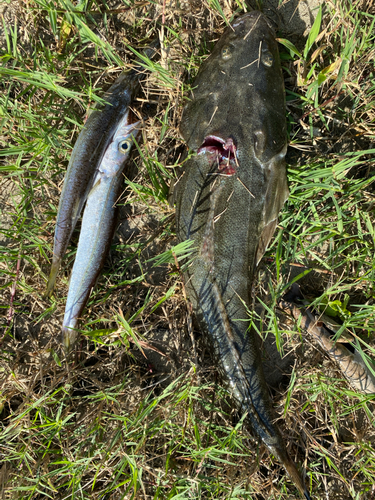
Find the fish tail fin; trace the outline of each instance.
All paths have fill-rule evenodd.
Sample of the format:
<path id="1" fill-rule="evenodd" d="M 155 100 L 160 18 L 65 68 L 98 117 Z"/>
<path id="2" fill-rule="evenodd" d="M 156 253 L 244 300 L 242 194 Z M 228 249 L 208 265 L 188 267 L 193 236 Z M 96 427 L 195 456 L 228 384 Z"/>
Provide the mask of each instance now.
<path id="1" fill-rule="evenodd" d="M 77 321 L 73 321 L 74 325 L 75 326 L 69 326 L 65 324 L 63 325 L 61 333 L 62 343 L 65 350 L 66 354 L 69 354 L 77 339 L 78 335 L 78 333 L 76 329 L 77 324 L 76 326 Z"/>
<path id="2" fill-rule="evenodd" d="M 287 472 L 289 476 L 294 483 L 301 495 L 305 500 L 312 500 L 308 492 L 304 482 L 294 463 L 289 456 L 286 449 L 279 449 L 271 451 L 277 456 Z"/>
<path id="3" fill-rule="evenodd" d="M 54 258 L 52 262 L 50 273 L 47 285 L 46 291 L 44 295 L 44 297 L 49 297 L 51 296 L 54 289 L 55 284 L 58 271 L 60 267 L 61 259 L 56 259 Z"/>

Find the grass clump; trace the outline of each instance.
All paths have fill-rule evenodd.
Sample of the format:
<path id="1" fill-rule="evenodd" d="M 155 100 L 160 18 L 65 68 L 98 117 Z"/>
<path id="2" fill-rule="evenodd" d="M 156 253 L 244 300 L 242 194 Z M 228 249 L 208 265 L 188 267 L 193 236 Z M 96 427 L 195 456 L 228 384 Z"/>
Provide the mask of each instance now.
<path id="1" fill-rule="evenodd" d="M 173 209 L 168 205 L 168 189 L 186 149 L 177 132 L 183 104 L 198 68 L 231 19 L 248 7 L 241 1 L 189 2 L 79 2 L 34 0 L 22 8 L 17 4 L 4 4 L 0 42 L 1 178 L 0 302 L 2 329 L 1 346 L 0 455 L 3 498 L 34 499 L 205 498 L 230 499 L 299 498 L 283 470 L 254 439 L 233 410 L 229 395 L 221 386 L 209 356 L 187 310 L 177 261 L 191 252 L 191 245 L 175 245 Z M 293 458 L 304 467 L 314 498 L 371 499 L 375 471 L 373 397 L 353 392 L 335 366 L 295 324 L 278 321 L 273 306 L 293 281 L 298 282 L 307 300 L 332 313 L 356 338 L 356 346 L 365 360 L 374 359 L 374 175 L 374 32 L 375 12 L 366 2 L 326 2 L 305 37 L 295 37 L 282 22 L 283 5 L 277 12 L 265 11 L 278 20 L 287 97 L 289 135 L 288 176 L 291 194 L 280 216 L 278 231 L 258 273 L 257 296 L 264 305 L 262 337 L 276 338 L 278 348 L 293 358 L 290 378 L 279 380 L 273 394 L 284 435 Z M 157 60 L 142 56 L 145 73 L 140 94 L 133 108 L 144 120 L 143 136 L 132 156 L 137 174 L 127 181 L 120 202 L 120 222 L 106 266 L 90 298 L 81 327 L 83 333 L 75 361 L 67 367 L 60 345 L 60 328 L 78 235 L 76 231 L 60 272 L 55 296 L 50 300 L 43 299 L 52 251 L 54 227 L 61 187 L 73 145 L 83 125 L 85 114 L 115 79 L 156 37 L 161 43 Z"/>

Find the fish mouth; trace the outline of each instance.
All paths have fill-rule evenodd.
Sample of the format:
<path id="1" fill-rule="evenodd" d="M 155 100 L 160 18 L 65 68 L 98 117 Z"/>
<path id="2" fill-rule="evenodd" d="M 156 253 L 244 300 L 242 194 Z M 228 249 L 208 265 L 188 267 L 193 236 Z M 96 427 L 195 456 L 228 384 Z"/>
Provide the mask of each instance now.
<path id="1" fill-rule="evenodd" d="M 217 164 L 218 172 L 220 175 L 233 176 L 237 171 L 238 165 L 237 152 L 237 148 L 233 138 L 231 136 L 225 140 L 215 135 L 210 135 L 205 138 L 203 143 L 198 150 L 196 154 L 208 154 L 213 157 L 212 162 Z"/>

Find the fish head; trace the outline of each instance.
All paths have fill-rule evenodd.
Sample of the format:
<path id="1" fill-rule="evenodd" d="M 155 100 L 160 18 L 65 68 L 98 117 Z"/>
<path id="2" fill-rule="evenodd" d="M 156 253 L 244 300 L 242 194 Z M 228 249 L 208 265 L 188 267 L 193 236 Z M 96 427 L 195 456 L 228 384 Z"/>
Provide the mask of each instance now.
<path id="1" fill-rule="evenodd" d="M 230 138 L 237 149 L 239 156 L 243 157 L 249 154 L 264 163 L 282 150 L 286 143 L 285 101 L 283 80 L 275 35 L 268 19 L 262 13 L 254 11 L 237 18 L 226 31 L 214 48 L 212 53 L 204 63 L 196 78 L 190 102 L 185 107 L 181 122 L 181 132 L 190 149 L 198 151 L 210 137 L 217 137 L 221 144 L 226 144 Z"/>
<path id="2" fill-rule="evenodd" d="M 196 166 L 210 165 L 210 175 L 216 173 L 225 178 L 229 187 L 217 201 L 217 210 L 229 214 L 228 206 L 229 192 L 238 192 L 238 200 L 244 194 L 246 202 L 243 208 L 249 216 L 233 215 L 230 224 L 237 224 L 239 230 L 249 234 L 252 250 L 251 269 L 259 262 L 275 230 L 278 214 L 289 194 L 285 168 L 285 157 L 287 145 L 285 96 L 283 79 L 275 34 L 270 22 L 262 13 L 254 11 L 237 18 L 225 32 L 200 70 L 195 81 L 191 97 L 183 112 L 181 123 L 181 132 L 191 150 L 197 153 Z"/>
<path id="3" fill-rule="evenodd" d="M 99 167 L 99 175 L 104 175 L 107 177 L 111 177 L 117 175 L 121 170 L 124 163 L 127 159 L 130 153 L 132 147 L 140 131 L 140 121 L 133 123 L 130 122 L 130 116 L 128 110 L 119 122 L 112 139 L 105 152 Z"/>

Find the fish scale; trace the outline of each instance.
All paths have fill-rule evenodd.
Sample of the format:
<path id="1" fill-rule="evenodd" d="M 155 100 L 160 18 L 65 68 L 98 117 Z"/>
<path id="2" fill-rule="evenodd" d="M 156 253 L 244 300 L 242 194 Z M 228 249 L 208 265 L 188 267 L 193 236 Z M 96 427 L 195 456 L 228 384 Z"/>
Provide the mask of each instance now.
<path id="1" fill-rule="evenodd" d="M 305 499 L 310 498 L 302 479 L 288 453 L 280 432 L 277 426 L 257 344 L 257 334 L 250 321 L 251 297 L 255 269 L 271 238 L 277 223 L 277 216 L 289 194 L 286 177 L 285 158 L 287 144 L 284 88 L 275 35 L 265 16 L 258 12 L 252 12 L 239 17 L 226 31 L 200 69 L 194 84 L 192 97 L 184 109 L 181 124 L 181 132 L 191 151 L 198 153 L 185 163 L 182 176 L 175 187 L 174 196 L 176 203 L 177 233 L 180 241 L 193 240 L 196 253 L 185 273 L 186 290 L 201 329 L 213 346 L 214 356 L 241 413 L 245 413 L 254 430 L 269 449 L 281 462 Z M 235 161 L 230 159 L 229 148 Z"/>

